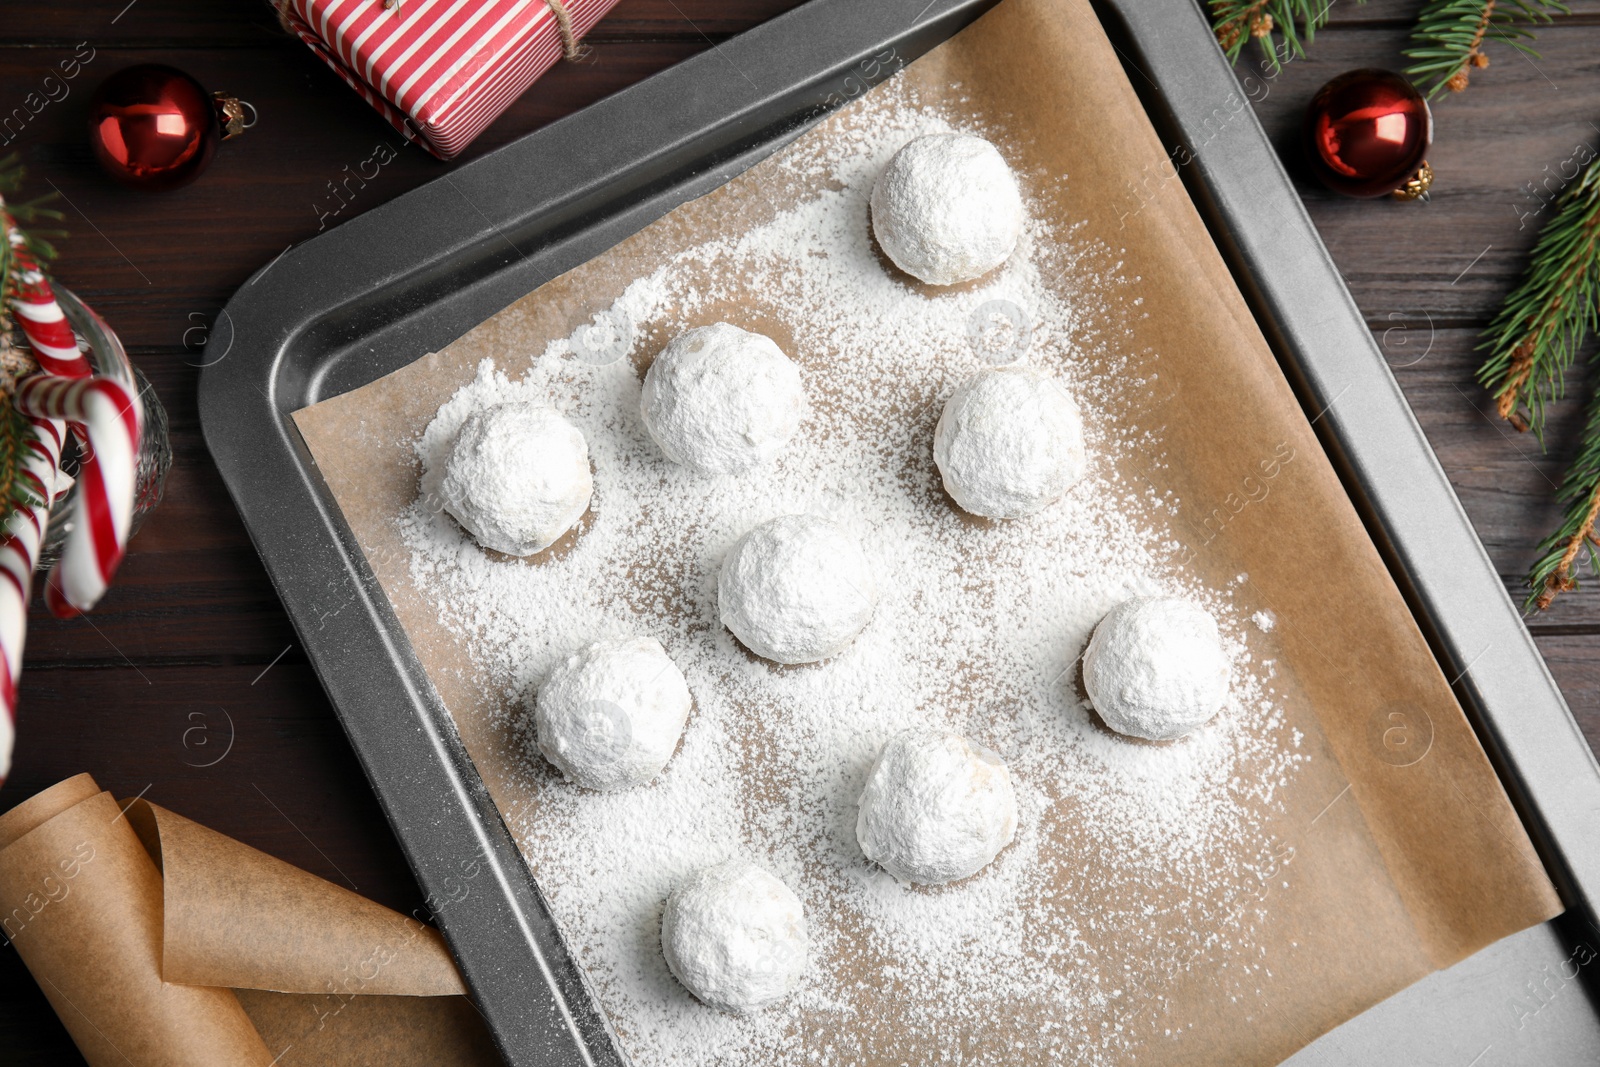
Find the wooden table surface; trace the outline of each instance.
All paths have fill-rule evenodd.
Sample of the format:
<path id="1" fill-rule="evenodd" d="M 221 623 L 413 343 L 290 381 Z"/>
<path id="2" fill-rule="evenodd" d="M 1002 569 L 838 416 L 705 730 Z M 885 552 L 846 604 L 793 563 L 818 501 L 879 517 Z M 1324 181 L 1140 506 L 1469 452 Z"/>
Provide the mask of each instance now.
<path id="1" fill-rule="evenodd" d="M 92 616 L 61 623 L 35 610 L 28 642 L 14 771 L 0 793 L 0 811 L 60 779 L 85 770 L 120 797 L 139 794 L 403 911 L 422 899 L 200 438 L 195 391 L 209 325 L 234 288 L 289 246 L 452 169 L 405 142 L 298 42 L 285 36 L 262 0 L 90 0 L 67 5 L 15 5 L 0 34 L 0 152 L 20 150 L 30 171 L 29 192 L 59 191 L 67 231 L 54 275 L 93 304 L 116 328 L 169 410 L 175 460 L 163 504 L 138 535 L 112 591 Z M 1316 87 L 1356 66 L 1398 67 L 1417 0 L 1344 1 L 1307 57 L 1249 85 L 1258 114 L 1298 179 L 1312 215 L 1499 571 L 1517 598 L 1537 540 L 1560 521 L 1553 488 L 1575 446 L 1587 376 L 1576 370 L 1550 421 L 1549 450 L 1499 424 L 1474 381 L 1476 336 L 1516 278 L 1554 193 L 1600 136 L 1600 0 L 1584 0 L 1539 34 L 1537 61 L 1498 46 L 1467 92 L 1436 103 L 1435 194 L 1430 205 L 1337 201 L 1303 180 L 1295 138 L 1300 114 Z M 86 99 L 102 78 L 129 64 L 157 60 L 254 103 L 261 121 L 247 136 L 223 146 L 209 172 L 187 189 L 155 196 L 118 189 L 95 168 L 85 134 Z M 795 0 L 622 0 L 591 37 L 589 58 L 555 68 L 470 148 L 468 160 L 706 48 L 791 6 Z M 1592 745 L 1600 742 L 1600 585 L 1592 582 L 1528 624 Z M 0 1059 L 9 1065 L 83 1062 L 14 952 L 0 948 Z M 350 198 L 331 192 L 384 144 L 397 155 Z M 82 72 L 34 115 L 36 105 L 57 62 L 78 53 Z M 1261 57 L 1248 47 L 1241 73 Z"/>

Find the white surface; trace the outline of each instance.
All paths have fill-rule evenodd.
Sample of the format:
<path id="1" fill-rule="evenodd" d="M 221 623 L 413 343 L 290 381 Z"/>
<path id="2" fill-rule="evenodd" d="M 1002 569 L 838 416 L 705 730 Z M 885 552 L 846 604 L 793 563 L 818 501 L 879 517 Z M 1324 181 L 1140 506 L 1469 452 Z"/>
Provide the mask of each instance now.
<path id="1" fill-rule="evenodd" d="M 1508 937 L 1449 968 L 1429 976 L 1318 1039 L 1284 1062 L 1287 1067 L 1348 1067 L 1353 1064 L 1404 1067 L 1441 1064 L 1450 1067 L 1591 1067 L 1600 1061 L 1600 1014 L 1596 1007 L 1597 974 L 1600 970 L 1600 933 L 1580 921 L 1564 917 Z"/>

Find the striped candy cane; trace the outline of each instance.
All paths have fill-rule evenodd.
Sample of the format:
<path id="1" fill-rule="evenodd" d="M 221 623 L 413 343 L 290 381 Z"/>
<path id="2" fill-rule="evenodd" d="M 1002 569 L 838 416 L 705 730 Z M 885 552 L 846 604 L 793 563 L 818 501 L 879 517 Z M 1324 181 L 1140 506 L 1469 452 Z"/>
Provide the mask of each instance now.
<path id="1" fill-rule="evenodd" d="M 3 219 L 13 264 L 13 290 L 9 304 L 17 323 L 23 330 L 42 372 L 72 378 L 90 377 L 92 369 L 86 356 L 80 352 L 71 328 L 55 298 L 49 282 L 27 245 L 24 236 L 7 213 Z"/>
<path id="2" fill-rule="evenodd" d="M 15 714 L 33 577 L 60 475 L 60 456 L 68 422 L 83 448 L 77 500 L 78 521 L 72 524 L 60 560 L 49 576 L 45 598 L 52 612 L 63 618 L 89 608 L 102 596 L 123 555 L 131 524 L 143 411 L 130 382 L 94 377 L 88 357 L 83 353 L 42 269 L 0 198 L 0 222 L 11 263 L 6 304 L 26 338 L 41 371 L 19 384 L 15 404 L 31 421 L 31 431 L 19 473 L 37 502 L 14 510 L 0 532 L 0 742 L 0 781 L 8 774 L 15 733 Z"/>
<path id="3" fill-rule="evenodd" d="M 137 458 L 142 426 L 142 409 L 134 392 L 120 381 L 102 377 L 70 379 L 50 374 L 36 374 L 22 381 L 15 400 L 17 408 L 32 418 L 68 421 L 86 449 L 78 477 L 77 520 L 70 527 L 60 561 L 51 572 L 45 593 L 47 606 L 59 617 L 69 617 L 92 607 L 103 595 L 125 551 L 133 513 Z"/>
<path id="4" fill-rule="evenodd" d="M 59 464 L 62 437 L 59 424 L 47 419 L 34 419 L 19 474 L 37 503 L 16 509 L 7 520 L 0 541 L 0 707 L 0 781 L 9 773 L 15 731 L 15 713 L 33 576 L 49 516 Z"/>

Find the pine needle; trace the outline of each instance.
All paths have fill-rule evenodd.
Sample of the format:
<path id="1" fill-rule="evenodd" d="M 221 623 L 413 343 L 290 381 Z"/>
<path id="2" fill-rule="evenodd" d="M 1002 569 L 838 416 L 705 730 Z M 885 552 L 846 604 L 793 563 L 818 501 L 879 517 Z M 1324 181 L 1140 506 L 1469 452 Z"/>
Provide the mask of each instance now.
<path id="1" fill-rule="evenodd" d="M 1498 413 L 1519 430 L 1533 430 L 1544 446 L 1545 406 L 1562 395 L 1566 375 L 1583 344 L 1600 323 L 1600 167 L 1593 162 L 1558 198 L 1556 213 L 1538 235 L 1527 270 L 1486 331 L 1479 348 L 1489 352 L 1477 379 L 1496 397 Z M 1600 511 L 1600 388 L 1598 384 L 1589 406 L 1579 450 L 1556 494 L 1566 511 L 1561 527 L 1539 543 L 1540 557 L 1529 573 L 1526 610 L 1545 610 L 1561 592 L 1576 589 L 1586 552 L 1589 568 L 1600 575 L 1600 540 L 1595 531 Z"/>
<path id="2" fill-rule="evenodd" d="M 1600 514 L 1600 387 L 1591 399 L 1579 453 L 1563 480 L 1556 499 L 1567 508 L 1561 527 L 1540 543 L 1541 556 L 1530 572 L 1528 579 L 1530 590 L 1524 609 L 1546 610 L 1560 592 L 1578 589 L 1577 575 L 1582 569 L 1582 557 L 1586 552 L 1589 570 L 1600 576 L 1600 537 L 1596 533 L 1596 524 Z"/>
<path id="3" fill-rule="evenodd" d="M 1600 312 L 1595 301 L 1600 297 L 1600 167 L 1592 163 L 1559 197 L 1556 214 L 1538 235 L 1528 269 L 1485 332 L 1480 349 L 1490 352 L 1478 373 L 1478 381 L 1496 397 L 1499 415 L 1520 430 L 1533 430 L 1542 443 L 1546 403 L 1563 395 L 1565 374 L 1589 333 L 1600 325 Z"/>
<path id="4" fill-rule="evenodd" d="M 1208 0 L 1214 32 L 1229 61 L 1236 63 L 1246 42 L 1251 39 L 1261 41 L 1269 68 L 1275 75 L 1289 59 L 1303 57 L 1307 46 L 1313 41 L 1316 31 L 1327 23 L 1330 11 L 1337 0 Z"/>
<path id="5" fill-rule="evenodd" d="M 1411 34 L 1412 45 L 1402 54 L 1415 61 L 1405 72 L 1416 81 L 1432 81 L 1425 93 L 1430 99 L 1446 88 L 1459 92 L 1467 87 L 1470 69 L 1488 67 L 1490 58 L 1482 49 L 1487 40 L 1496 40 L 1537 59 L 1539 55 L 1528 43 L 1535 37 L 1530 25 L 1549 23 L 1555 14 L 1569 14 L 1569 8 L 1560 0 L 1426 0 Z"/>
<path id="6" fill-rule="evenodd" d="M 5 513 L 0 515 L 0 523 L 4 522 L 14 508 L 41 504 L 25 478 L 21 477 L 26 456 L 27 443 L 32 431 L 27 419 L 8 403 L 0 403 L 0 499 L 6 502 Z"/>
<path id="7" fill-rule="evenodd" d="M 36 224 L 44 220 L 59 221 L 65 218 L 61 212 L 46 205 L 57 198 L 57 194 L 52 193 L 24 201 L 13 201 L 9 199 L 20 191 L 25 174 L 20 155 L 13 153 L 0 159 L 0 206 L 17 224 L 29 249 L 41 263 L 56 258 L 56 249 L 45 237 L 64 237 L 66 232 L 58 229 L 39 229 Z M 0 251 L 0 284 L 8 283 L 10 246 L 8 242 Z M 24 224 L 30 227 L 26 232 L 19 228 Z"/>
<path id="8" fill-rule="evenodd" d="M 10 238 L 12 231 L 20 234 L 24 245 L 39 264 L 55 256 L 55 248 L 41 237 L 43 232 L 58 236 L 60 231 L 23 230 L 20 223 L 62 219 L 61 213 L 45 205 L 53 196 L 12 203 L 8 198 L 20 190 L 24 174 L 19 155 L 12 154 L 0 159 L 0 334 L 0 378 L 9 384 L 0 394 L 0 524 L 18 507 L 39 504 L 21 473 L 31 429 L 29 421 L 10 404 L 9 386 L 14 384 L 13 369 L 16 357 L 22 355 L 11 347 L 12 326 L 8 313 L 10 299 L 14 294 L 15 257 Z"/>

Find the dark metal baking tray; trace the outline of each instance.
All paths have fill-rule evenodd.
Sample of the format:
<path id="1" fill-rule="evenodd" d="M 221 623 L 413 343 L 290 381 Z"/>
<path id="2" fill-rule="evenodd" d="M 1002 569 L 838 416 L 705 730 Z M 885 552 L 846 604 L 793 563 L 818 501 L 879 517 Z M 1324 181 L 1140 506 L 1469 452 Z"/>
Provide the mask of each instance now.
<path id="1" fill-rule="evenodd" d="M 974 20 L 993 0 L 816 0 L 294 248 L 246 282 L 219 316 L 199 390 L 204 435 L 255 543 L 507 1061 L 515 1066 L 624 1063 L 537 888 L 289 416 L 297 409 L 366 384 L 451 341 L 527 292 L 620 241 L 680 203 L 707 192 L 801 133 L 818 117 Z M 1600 879 L 1600 771 L 1574 722 L 1193 0 L 1098 0 L 1098 10 L 1164 142 L 1194 158 L 1179 170 L 1318 430 L 1514 799 L 1570 909 L 1564 918 L 1508 939 L 1374 1008 L 1298 1053 L 1293 1063 L 1592 1063 L 1600 1043 L 1600 1014 L 1590 993 Z"/>

